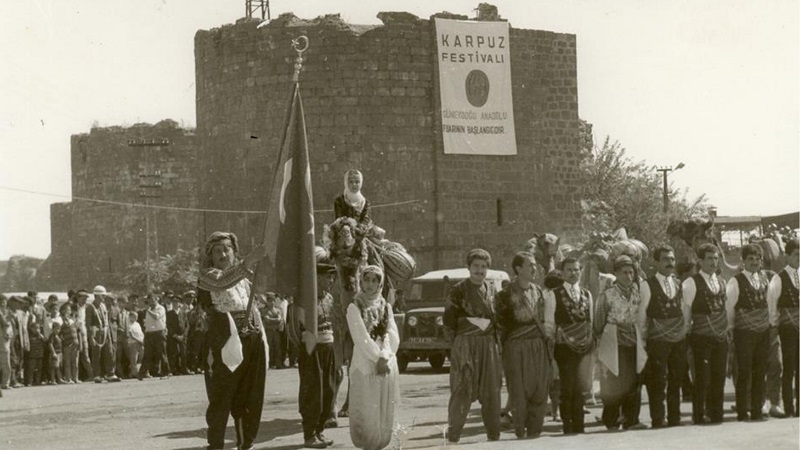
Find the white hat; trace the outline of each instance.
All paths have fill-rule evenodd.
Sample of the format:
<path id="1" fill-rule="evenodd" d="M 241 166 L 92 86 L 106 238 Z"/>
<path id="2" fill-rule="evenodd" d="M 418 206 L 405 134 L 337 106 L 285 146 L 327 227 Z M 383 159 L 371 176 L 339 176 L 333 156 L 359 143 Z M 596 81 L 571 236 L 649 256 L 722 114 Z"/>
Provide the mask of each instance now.
<path id="1" fill-rule="evenodd" d="M 94 287 L 93 292 L 94 295 L 106 295 L 107 293 L 106 289 L 101 285 L 98 285 Z"/>

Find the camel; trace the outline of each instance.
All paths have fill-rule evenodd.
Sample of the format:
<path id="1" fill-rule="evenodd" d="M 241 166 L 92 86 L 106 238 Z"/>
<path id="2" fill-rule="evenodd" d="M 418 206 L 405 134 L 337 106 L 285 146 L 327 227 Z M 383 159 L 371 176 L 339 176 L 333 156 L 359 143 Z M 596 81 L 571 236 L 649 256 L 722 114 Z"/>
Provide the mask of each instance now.
<path id="1" fill-rule="evenodd" d="M 696 250 L 701 244 L 710 243 L 716 246 L 719 250 L 721 262 L 720 267 L 722 277 L 727 280 L 736 274 L 741 269 L 728 263 L 725 254 L 714 233 L 713 226 L 713 220 L 705 220 L 697 218 L 688 220 L 672 220 L 667 228 L 667 234 L 671 244 L 675 250 L 676 260 L 676 275 L 681 281 L 697 273 L 697 263 Z"/>

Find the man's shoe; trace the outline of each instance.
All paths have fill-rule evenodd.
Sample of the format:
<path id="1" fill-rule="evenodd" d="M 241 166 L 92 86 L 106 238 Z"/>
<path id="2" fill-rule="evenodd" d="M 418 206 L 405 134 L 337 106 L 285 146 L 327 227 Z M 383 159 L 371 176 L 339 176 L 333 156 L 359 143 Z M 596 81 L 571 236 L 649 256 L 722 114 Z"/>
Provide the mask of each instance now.
<path id="1" fill-rule="evenodd" d="M 778 418 L 782 418 L 786 417 L 786 414 L 783 409 L 780 405 L 774 405 L 769 409 L 769 413 L 768 413 L 770 417 Z"/>
<path id="2" fill-rule="evenodd" d="M 306 448 L 323 449 L 327 447 L 327 446 L 328 445 L 321 441 L 315 436 L 312 437 L 304 441 L 304 448 Z"/>
<path id="3" fill-rule="evenodd" d="M 323 433 L 318 433 L 316 436 L 317 439 L 322 442 L 326 444 L 326 446 L 332 446 L 334 443 L 335 442 L 331 439 L 326 438 Z"/>
<path id="4" fill-rule="evenodd" d="M 458 443 L 460 439 L 460 436 L 451 433 L 449 427 L 445 432 L 448 442 L 453 443 Z"/>
<path id="5" fill-rule="evenodd" d="M 331 418 L 327 420 L 324 425 L 324 428 L 328 429 L 329 428 L 337 428 L 338 426 L 338 422 L 335 418 Z"/>
<path id="6" fill-rule="evenodd" d="M 106 381 L 109 382 L 121 382 L 121 379 L 115 375 L 114 375 L 110 377 L 106 377 Z"/>
<path id="7" fill-rule="evenodd" d="M 104 381 L 103 380 L 102 378 L 98 376 L 99 377 L 95 377 L 94 380 L 95 383 L 100 384 Z"/>
<path id="8" fill-rule="evenodd" d="M 623 428 L 626 430 L 642 430 L 647 429 L 646 425 L 640 422 L 637 423 L 629 426 L 624 426 L 623 424 Z"/>

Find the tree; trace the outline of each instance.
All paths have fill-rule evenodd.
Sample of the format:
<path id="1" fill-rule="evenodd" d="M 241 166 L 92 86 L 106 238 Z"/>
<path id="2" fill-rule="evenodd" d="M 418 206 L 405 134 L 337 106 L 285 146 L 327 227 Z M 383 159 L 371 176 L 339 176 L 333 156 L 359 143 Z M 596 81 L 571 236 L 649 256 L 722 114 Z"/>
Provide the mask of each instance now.
<path id="1" fill-rule="evenodd" d="M 149 292 L 165 290 L 172 290 L 176 292 L 181 292 L 195 288 L 199 271 L 199 248 L 189 250 L 179 249 L 175 254 L 162 256 L 157 260 L 141 261 L 136 259 L 128 265 L 122 277 L 123 282 L 132 292 Z"/>
<path id="2" fill-rule="evenodd" d="M 35 278 L 38 269 L 41 265 L 43 261 L 42 259 L 31 257 L 24 255 L 12 255 L 9 259 L 6 272 L 0 280 L 0 291 L 9 292 L 36 290 Z"/>
<path id="3" fill-rule="evenodd" d="M 586 233 L 597 232 L 611 232 L 624 226 L 629 236 L 640 240 L 650 247 L 667 241 L 666 229 L 670 219 L 682 219 L 707 215 L 708 201 L 704 194 L 691 201 L 686 199 L 686 191 L 675 190 L 671 185 L 668 190 L 669 208 L 668 214 L 663 212 L 663 188 L 661 178 L 655 167 L 642 161 L 634 161 L 626 155 L 626 150 L 616 141 L 612 142 L 607 136 L 601 148 L 594 147 L 582 164 L 583 188 L 583 228 Z"/>

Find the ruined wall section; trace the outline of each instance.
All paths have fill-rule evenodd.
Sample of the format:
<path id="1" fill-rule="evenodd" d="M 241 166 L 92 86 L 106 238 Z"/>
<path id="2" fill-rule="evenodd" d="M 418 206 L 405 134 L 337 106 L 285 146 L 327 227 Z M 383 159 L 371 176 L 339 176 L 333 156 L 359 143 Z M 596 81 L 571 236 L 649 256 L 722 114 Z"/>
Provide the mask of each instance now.
<path id="1" fill-rule="evenodd" d="M 99 285 L 124 287 L 120 281 L 121 272 L 134 260 L 146 260 L 148 246 L 150 258 L 174 253 L 178 248 L 193 249 L 200 238 L 201 213 L 184 210 L 197 207 L 196 144 L 193 130 L 181 129 L 175 121 L 165 120 L 155 125 L 139 124 L 129 127 L 95 127 L 90 132 L 71 136 L 72 202 L 51 205 L 51 233 L 52 251 L 36 281 L 54 290 Z M 158 206 L 166 209 L 136 206 Z"/>

